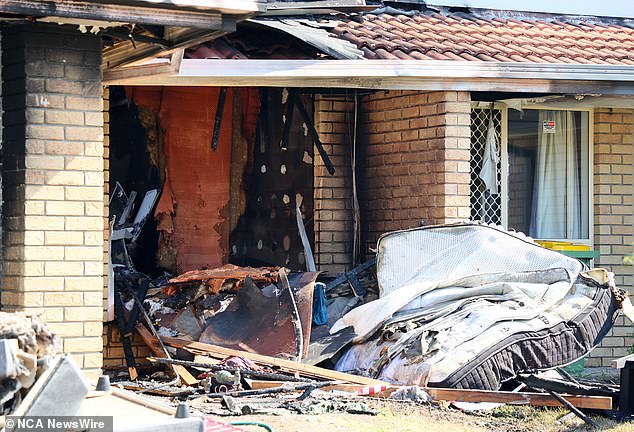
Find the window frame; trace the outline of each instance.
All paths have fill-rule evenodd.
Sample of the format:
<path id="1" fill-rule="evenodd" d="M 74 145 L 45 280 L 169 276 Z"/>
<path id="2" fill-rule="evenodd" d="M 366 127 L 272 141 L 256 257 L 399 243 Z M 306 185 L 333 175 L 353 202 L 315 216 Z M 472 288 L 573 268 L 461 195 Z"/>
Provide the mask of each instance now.
<path id="1" fill-rule="evenodd" d="M 594 244 L 594 131 L 594 109 L 590 107 L 576 107 L 574 108 L 554 106 L 543 103 L 537 103 L 533 104 L 522 104 L 522 109 L 528 109 L 554 111 L 567 111 L 588 112 L 588 198 L 588 239 L 547 239 L 550 241 L 572 242 L 587 245 L 592 248 Z M 471 109 L 488 109 L 492 107 L 501 112 L 500 157 L 501 179 L 502 179 L 500 187 L 501 216 L 502 226 L 508 230 L 509 187 L 508 183 L 509 175 L 508 132 L 508 110 L 512 108 L 506 103 L 499 101 L 493 102 L 472 102 Z"/>

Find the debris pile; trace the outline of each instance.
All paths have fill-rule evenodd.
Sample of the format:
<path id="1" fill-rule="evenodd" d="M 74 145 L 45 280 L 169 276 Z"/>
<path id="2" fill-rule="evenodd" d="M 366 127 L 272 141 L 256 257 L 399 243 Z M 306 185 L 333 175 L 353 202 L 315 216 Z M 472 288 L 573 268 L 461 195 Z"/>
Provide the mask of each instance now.
<path id="1" fill-rule="evenodd" d="M 0 414 L 5 415 L 13 413 L 35 382 L 37 377 L 48 367 L 48 362 L 56 353 L 60 347 L 59 339 L 51 333 L 44 322 L 37 316 L 29 316 L 23 313 L 12 313 L 0 312 Z"/>
<path id="2" fill-rule="evenodd" d="M 115 312 L 123 343 L 136 330 L 155 355 L 148 360 L 175 376 L 171 381 L 161 372 L 152 380 L 138 380 L 135 357 L 129 356 L 130 380 L 119 382 L 127 389 L 188 401 L 199 413 L 233 415 L 287 411 L 305 413 L 337 411 L 373 414 L 362 398 L 370 396 L 421 403 L 442 400 L 461 402 L 460 409 L 484 409 L 479 402 L 610 409 L 619 391 L 614 387 L 598 387 L 590 382 L 556 386 L 535 378 L 536 372 L 563 367 L 592 350 L 610 328 L 620 306 L 629 302 L 605 270 L 588 270 L 581 262 L 543 248 L 526 237 L 481 224 L 424 228 L 387 234 L 379 240 L 377 257 L 344 274 L 330 279 L 316 272 L 293 272 L 277 267 L 252 268 L 229 265 L 214 269 L 195 270 L 176 277 L 166 275 L 153 279 L 126 266 L 115 267 Z"/>

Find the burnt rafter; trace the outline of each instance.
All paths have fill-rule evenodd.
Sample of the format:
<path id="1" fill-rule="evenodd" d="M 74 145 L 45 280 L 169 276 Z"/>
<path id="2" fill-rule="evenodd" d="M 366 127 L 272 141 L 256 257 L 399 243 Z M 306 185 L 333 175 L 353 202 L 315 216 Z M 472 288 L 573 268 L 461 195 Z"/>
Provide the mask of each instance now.
<path id="1" fill-rule="evenodd" d="M 335 172 L 335 169 L 329 157 L 322 144 L 317 131 L 314 126 L 313 120 L 310 117 L 300 97 L 295 92 L 291 92 L 291 96 L 294 102 L 294 104 L 297 108 L 312 137 L 313 141 L 324 163 L 328 172 L 333 176 Z"/>
<path id="2" fill-rule="evenodd" d="M 168 48 L 156 43 L 147 43 L 135 34 L 132 36 L 136 41 L 136 47 L 129 41 L 123 41 L 104 49 L 103 54 L 103 62 L 102 66 L 106 69 L 110 69 L 125 65 L 139 65 L 150 59 L 160 56 L 165 56 L 170 55 L 178 51 L 216 38 L 231 32 L 231 25 L 235 25 L 235 20 L 229 16 L 231 23 L 227 22 L 228 28 L 224 30 L 209 30 L 193 29 L 178 27 L 167 28 L 166 35 L 162 40 L 171 44 Z"/>
<path id="3" fill-rule="evenodd" d="M 0 6 L 0 12 L 35 17 L 45 17 L 52 16 L 64 18 L 97 20 L 101 21 L 188 27 L 215 30 L 223 28 L 224 17 L 220 12 L 189 10 L 182 8 L 172 9 L 122 4 L 112 4 L 87 1 L 68 1 L 64 0 L 52 2 L 46 2 L 34 0 L 4 0 Z"/>

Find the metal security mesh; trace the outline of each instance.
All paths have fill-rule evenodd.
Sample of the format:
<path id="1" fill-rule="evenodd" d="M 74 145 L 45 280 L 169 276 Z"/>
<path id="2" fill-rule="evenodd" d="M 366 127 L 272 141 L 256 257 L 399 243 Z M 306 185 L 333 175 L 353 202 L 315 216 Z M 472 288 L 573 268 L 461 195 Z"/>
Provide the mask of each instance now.
<path id="1" fill-rule="evenodd" d="M 499 193 L 493 194 L 489 192 L 479 175 L 481 171 L 487 135 L 487 131 L 490 119 L 492 119 L 497 137 L 498 147 L 498 162 L 500 158 L 499 150 L 501 141 L 502 111 L 497 109 L 472 109 L 471 114 L 471 146 L 470 169 L 471 176 L 470 187 L 471 220 L 497 224 L 501 224 L 502 209 L 501 204 L 501 197 Z M 501 162 L 497 163 L 497 180 L 498 192 L 501 188 Z"/>

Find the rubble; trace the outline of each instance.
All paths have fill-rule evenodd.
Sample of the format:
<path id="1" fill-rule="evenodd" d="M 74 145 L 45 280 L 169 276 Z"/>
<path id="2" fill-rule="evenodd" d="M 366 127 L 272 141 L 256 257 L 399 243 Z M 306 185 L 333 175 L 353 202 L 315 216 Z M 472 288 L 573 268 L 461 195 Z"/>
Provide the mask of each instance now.
<path id="1" fill-rule="evenodd" d="M 0 339 L 17 339 L 19 345 L 19 349 L 28 354 L 34 355 L 40 358 L 53 355 L 60 350 L 60 342 L 58 338 L 52 334 L 42 319 L 36 315 L 28 315 L 24 313 L 16 312 L 10 313 L 4 312 L 0 312 Z"/>
<path id="2" fill-rule="evenodd" d="M 387 234 L 379 241 L 377 257 L 346 273 L 328 278 L 317 272 L 291 272 L 283 268 L 226 266 L 152 278 L 129 267 L 115 268 L 117 319 L 124 341 L 135 329 L 156 355 L 148 360 L 173 372 L 173 380 L 139 381 L 132 373 L 125 388 L 188 402 L 200 412 L 221 415 L 286 412 L 307 413 L 331 412 L 372 413 L 362 402 L 363 398 L 376 397 L 419 404 L 448 400 L 472 410 L 495 404 L 524 404 L 592 409 L 611 409 L 619 391 L 612 387 L 601 388 L 590 383 L 538 385 L 527 374 L 566 365 L 592 349 L 609 328 L 620 303 L 625 301 L 606 272 L 596 269 L 590 272 L 578 261 L 545 249 L 526 238 L 490 226 L 462 225 L 425 228 Z M 535 343 L 566 345 L 568 350 L 552 351 Z M 508 382 L 518 388 L 513 393 L 502 388 Z M 558 354 L 557 359 L 542 355 L 549 352 Z"/>
<path id="3" fill-rule="evenodd" d="M 59 339 L 51 333 L 44 322 L 37 316 L 32 316 L 22 313 L 14 313 L 0 312 L 0 414 L 4 415 L 13 413 L 18 407 L 30 389 L 35 383 L 37 376 L 42 374 L 49 366 L 49 362 L 60 348 Z"/>

